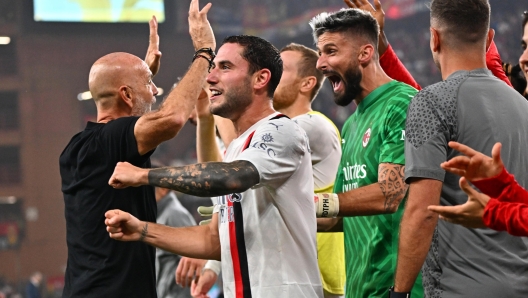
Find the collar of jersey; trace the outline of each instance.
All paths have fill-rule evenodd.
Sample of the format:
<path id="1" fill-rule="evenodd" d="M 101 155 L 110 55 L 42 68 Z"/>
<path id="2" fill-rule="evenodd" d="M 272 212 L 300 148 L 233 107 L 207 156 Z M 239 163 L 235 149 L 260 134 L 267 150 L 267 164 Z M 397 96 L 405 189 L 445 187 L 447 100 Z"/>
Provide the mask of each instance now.
<path id="1" fill-rule="evenodd" d="M 357 108 L 357 111 L 361 113 L 368 109 L 371 105 L 379 99 L 381 98 L 380 95 L 393 85 L 397 83 L 397 82 L 398 81 L 394 80 L 390 82 L 380 86 L 374 90 L 366 97 L 361 101 Z"/>

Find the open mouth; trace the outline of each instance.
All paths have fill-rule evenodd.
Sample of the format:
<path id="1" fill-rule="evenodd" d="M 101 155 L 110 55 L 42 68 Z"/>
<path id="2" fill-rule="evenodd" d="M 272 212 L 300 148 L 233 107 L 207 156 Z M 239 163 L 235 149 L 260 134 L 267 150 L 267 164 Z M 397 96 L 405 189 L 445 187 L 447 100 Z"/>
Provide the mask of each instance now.
<path id="1" fill-rule="evenodd" d="M 213 100 L 217 97 L 221 95 L 222 93 L 221 91 L 214 89 L 210 89 L 211 94 L 211 98 L 209 99 Z"/>
<path id="2" fill-rule="evenodd" d="M 331 82 L 333 89 L 334 93 L 337 93 L 341 88 L 342 90 L 343 85 L 342 78 L 337 75 L 327 75 L 328 80 Z"/>

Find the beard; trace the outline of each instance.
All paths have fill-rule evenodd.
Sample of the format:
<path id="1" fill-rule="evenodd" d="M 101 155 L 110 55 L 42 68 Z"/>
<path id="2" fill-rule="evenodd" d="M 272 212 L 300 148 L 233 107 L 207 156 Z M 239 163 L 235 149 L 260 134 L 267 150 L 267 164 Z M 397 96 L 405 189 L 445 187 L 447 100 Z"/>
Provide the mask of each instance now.
<path id="1" fill-rule="evenodd" d="M 276 90 L 273 97 L 273 105 L 274 109 L 278 111 L 282 109 L 287 108 L 292 105 L 295 101 L 299 92 L 299 88 L 298 83 L 283 87 L 279 86 Z"/>
<path id="2" fill-rule="evenodd" d="M 135 104 L 132 109 L 131 115 L 134 116 L 141 116 L 151 111 L 151 104 L 141 99 L 137 99 L 136 103 Z"/>
<path id="3" fill-rule="evenodd" d="M 362 74 L 359 69 L 359 67 L 353 67 L 345 72 L 342 83 L 346 84 L 345 85 L 345 89 L 342 95 L 337 95 L 339 94 L 334 93 L 334 102 L 338 105 L 343 106 L 347 106 L 360 94 L 362 90 L 360 84 L 362 80 Z"/>
<path id="4" fill-rule="evenodd" d="M 230 89 L 226 92 L 222 94 L 224 97 L 224 102 L 218 105 L 211 104 L 210 108 L 210 112 L 215 115 L 225 118 L 229 118 L 235 112 L 243 110 L 252 103 L 251 93 L 252 91 L 250 81 L 250 79 L 248 78 L 235 87 Z"/>

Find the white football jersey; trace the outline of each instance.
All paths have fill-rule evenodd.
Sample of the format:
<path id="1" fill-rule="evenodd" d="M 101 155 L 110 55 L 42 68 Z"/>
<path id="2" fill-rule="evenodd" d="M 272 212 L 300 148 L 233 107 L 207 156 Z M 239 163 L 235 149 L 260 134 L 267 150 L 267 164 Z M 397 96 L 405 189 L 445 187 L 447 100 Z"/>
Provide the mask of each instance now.
<path id="1" fill-rule="evenodd" d="M 305 132 L 291 120 L 275 113 L 259 121 L 230 143 L 223 161 L 247 160 L 257 168 L 260 176 L 260 182 L 247 191 L 219 197 L 214 211 L 218 213 L 224 290 L 225 297 L 299 297 L 324 297 L 317 262 L 316 235 L 316 220 L 313 200 L 314 186 L 309 144 Z"/>

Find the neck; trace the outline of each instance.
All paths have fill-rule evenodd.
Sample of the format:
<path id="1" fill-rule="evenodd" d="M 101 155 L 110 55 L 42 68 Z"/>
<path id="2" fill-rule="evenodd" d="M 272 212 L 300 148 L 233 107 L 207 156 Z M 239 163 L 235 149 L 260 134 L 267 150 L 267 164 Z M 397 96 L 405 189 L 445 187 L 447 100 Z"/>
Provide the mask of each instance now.
<path id="1" fill-rule="evenodd" d="M 363 76 L 362 80 L 360 84 L 362 90 L 359 96 L 355 100 L 356 104 L 358 104 L 365 98 L 373 91 L 379 87 L 383 85 L 392 81 L 393 79 L 391 78 L 384 72 L 379 63 L 379 61 L 375 61 L 366 67 L 365 67 L 363 71 Z"/>
<path id="2" fill-rule="evenodd" d="M 283 114 L 291 118 L 310 112 L 312 110 L 311 105 L 311 99 L 308 97 L 302 94 L 298 94 L 296 99 L 292 105 L 276 110 Z"/>
<path id="3" fill-rule="evenodd" d="M 239 117 L 231 119 L 233 123 L 237 137 L 241 135 L 253 125 L 257 122 L 275 112 L 272 106 L 272 100 L 266 97 L 258 100 L 256 99 L 241 113 Z"/>
<path id="4" fill-rule="evenodd" d="M 460 50 L 454 51 L 456 50 L 445 49 L 442 54 L 438 53 L 439 57 L 438 58 L 440 65 L 440 69 L 442 76 L 443 81 L 453 73 L 462 70 L 469 71 L 480 68 L 486 68 L 486 61 L 485 52 L 481 49 L 476 50 L 466 49 L 461 52 Z"/>

